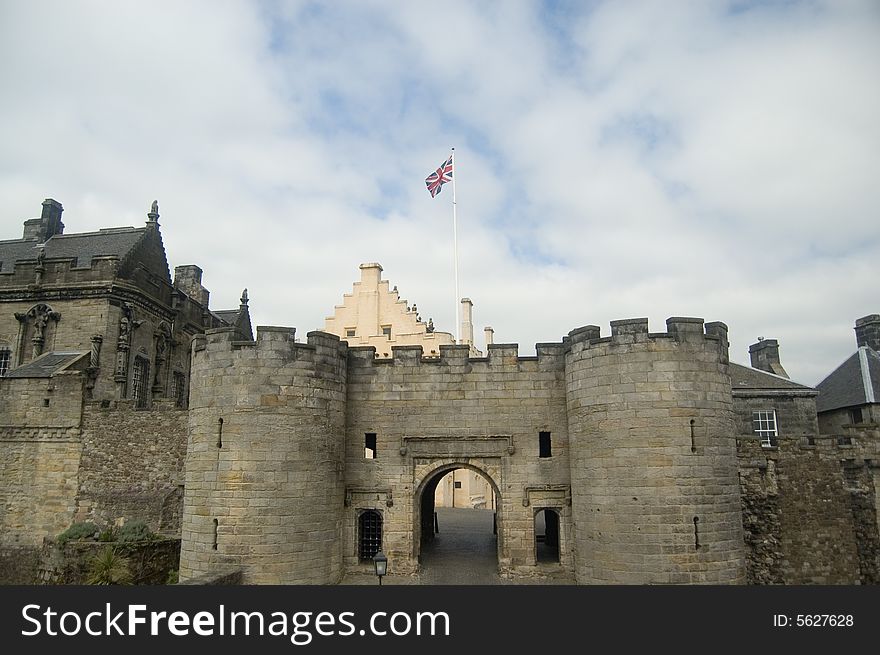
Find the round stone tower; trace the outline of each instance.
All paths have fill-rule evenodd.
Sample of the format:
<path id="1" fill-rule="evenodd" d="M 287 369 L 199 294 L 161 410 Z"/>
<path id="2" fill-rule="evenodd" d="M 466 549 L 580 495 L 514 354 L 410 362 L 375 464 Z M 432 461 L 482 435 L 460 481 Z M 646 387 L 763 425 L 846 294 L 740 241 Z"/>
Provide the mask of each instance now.
<path id="1" fill-rule="evenodd" d="M 246 584 L 329 584 L 338 582 L 343 574 L 341 544 L 344 497 L 343 475 L 347 345 L 331 334 L 309 332 L 307 344 L 294 343 L 294 328 L 257 327 L 257 342 L 236 342 L 233 328 L 212 329 L 194 344 L 180 570 L 182 580 L 230 566 L 241 567 Z"/>
<path id="2" fill-rule="evenodd" d="M 647 318 L 611 322 L 612 337 L 600 338 L 599 328 L 591 325 L 571 332 L 566 367 L 573 519 L 575 527 L 577 581 L 582 584 L 609 584 L 744 583 L 744 554 L 726 324 L 707 323 L 695 318 L 669 318 L 666 333 L 649 334 Z"/>

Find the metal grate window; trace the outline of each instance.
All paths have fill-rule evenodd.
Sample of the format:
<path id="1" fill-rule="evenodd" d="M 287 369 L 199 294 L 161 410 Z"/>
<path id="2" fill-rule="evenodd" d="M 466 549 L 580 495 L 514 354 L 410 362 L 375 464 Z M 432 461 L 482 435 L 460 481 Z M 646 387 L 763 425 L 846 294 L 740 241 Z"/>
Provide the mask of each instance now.
<path id="1" fill-rule="evenodd" d="M 377 510 L 366 510 L 359 516 L 359 557 L 361 561 L 366 561 L 371 560 L 374 555 L 381 550 L 382 540 L 382 516 Z"/>
<path id="2" fill-rule="evenodd" d="M 11 355 L 10 349 L 6 348 L 2 348 L 0 351 L 0 377 L 5 376 L 8 371 L 10 367 Z"/>
<path id="3" fill-rule="evenodd" d="M 137 408 L 143 408 L 147 407 L 147 394 L 149 366 L 149 362 L 145 359 L 141 357 L 136 357 L 134 363 L 132 374 L 132 380 L 133 398 L 135 399 Z"/>
<path id="4" fill-rule="evenodd" d="M 763 410 L 753 412 L 753 430 L 761 439 L 762 446 L 767 447 L 776 446 L 777 441 L 776 438 L 778 436 L 775 410 Z"/>

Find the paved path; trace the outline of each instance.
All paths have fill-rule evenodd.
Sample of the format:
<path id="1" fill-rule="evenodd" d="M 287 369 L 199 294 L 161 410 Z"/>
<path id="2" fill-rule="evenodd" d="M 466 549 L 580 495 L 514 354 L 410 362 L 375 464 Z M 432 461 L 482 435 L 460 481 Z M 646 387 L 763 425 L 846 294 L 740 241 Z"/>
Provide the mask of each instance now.
<path id="1" fill-rule="evenodd" d="M 497 572 L 497 541 L 493 531 L 493 511 L 483 509 L 437 508 L 438 520 L 440 531 L 430 543 L 423 545 L 421 563 L 422 567 L 421 584 L 456 585 L 493 585 L 502 584 Z"/>

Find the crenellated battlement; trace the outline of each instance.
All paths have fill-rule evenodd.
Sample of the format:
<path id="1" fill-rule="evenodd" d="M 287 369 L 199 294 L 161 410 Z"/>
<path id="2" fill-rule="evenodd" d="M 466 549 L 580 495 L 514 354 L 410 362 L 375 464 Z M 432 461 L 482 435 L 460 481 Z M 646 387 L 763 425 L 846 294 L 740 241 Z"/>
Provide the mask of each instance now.
<path id="1" fill-rule="evenodd" d="M 377 367 L 400 366 L 423 366 L 431 368 L 453 367 L 484 368 L 494 369 L 505 368 L 516 369 L 527 363 L 537 362 L 540 368 L 561 368 L 564 364 L 564 358 L 569 345 L 565 341 L 557 343 L 537 343 L 535 356 L 519 356 L 519 344 L 488 344 L 487 355 L 483 357 L 469 357 L 470 347 L 466 345 L 440 345 L 440 356 L 425 356 L 421 345 L 391 346 L 391 357 L 381 358 L 377 356 L 377 349 L 373 346 L 359 346 L 347 347 L 349 368 L 366 369 Z"/>
<path id="2" fill-rule="evenodd" d="M 668 339 L 680 342 L 697 342 L 705 339 L 722 342 L 726 349 L 728 328 L 723 322 L 704 323 L 704 319 L 691 317 L 671 317 L 666 320 L 667 331 L 663 332 L 649 332 L 648 318 L 636 318 L 610 321 L 611 336 L 601 337 L 599 326 L 593 325 L 584 326 L 571 331 L 568 336 L 568 343 L 572 346 L 588 347 L 592 345 L 608 343 L 615 344 L 627 344 Z"/>
<path id="3" fill-rule="evenodd" d="M 237 339 L 236 327 L 224 327 L 207 330 L 204 335 L 197 336 L 193 342 L 193 350 L 195 361 L 215 358 L 225 353 L 239 353 L 238 357 L 242 359 L 272 359 L 276 364 L 291 361 L 327 361 L 335 358 L 343 360 L 347 357 L 348 345 L 337 336 L 319 331 L 308 332 L 306 343 L 296 342 L 296 329 L 292 327 L 257 326 L 255 341 L 242 341 Z"/>

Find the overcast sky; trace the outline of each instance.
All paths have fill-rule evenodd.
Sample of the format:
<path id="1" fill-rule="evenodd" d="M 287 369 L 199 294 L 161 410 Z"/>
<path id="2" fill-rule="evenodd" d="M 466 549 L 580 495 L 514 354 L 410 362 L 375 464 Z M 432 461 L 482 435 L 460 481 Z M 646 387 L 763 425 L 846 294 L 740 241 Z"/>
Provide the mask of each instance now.
<path id="1" fill-rule="evenodd" d="M 880 81 L 880 2 L 859 2 L 371 2 L 0 2 L 0 238 L 19 238 L 23 219 L 38 216 L 44 197 L 62 202 L 67 233 L 142 223 L 155 198 L 170 265 L 199 264 L 215 310 L 236 307 L 242 287 L 248 287 L 254 323 L 317 329 L 359 277 L 360 262 L 381 261 L 385 278 L 441 330 L 454 331 L 451 184 L 432 200 L 423 180 L 456 148 L 461 295 L 474 299 L 478 348 L 485 324 L 495 327 L 496 342 L 518 342 L 524 355 L 584 324 L 598 324 L 607 335 L 610 320 L 648 316 L 651 331 L 663 331 L 668 316 L 696 316 L 729 324 L 732 361 L 748 363 L 748 345 L 761 336 L 780 339 L 782 362 L 794 380 L 814 385 L 855 350 L 853 320 L 880 311 Z"/>

